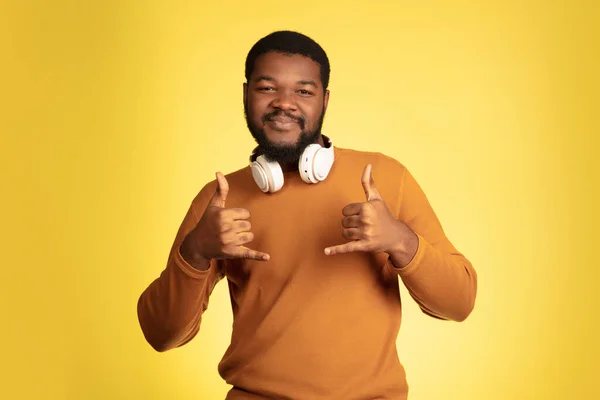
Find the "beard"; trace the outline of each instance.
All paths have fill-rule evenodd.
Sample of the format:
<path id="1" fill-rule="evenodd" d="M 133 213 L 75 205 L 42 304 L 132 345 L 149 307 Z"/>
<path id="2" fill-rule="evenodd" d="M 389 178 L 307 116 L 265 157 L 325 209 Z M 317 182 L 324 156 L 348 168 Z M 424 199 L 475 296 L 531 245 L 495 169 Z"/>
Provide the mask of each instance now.
<path id="1" fill-rule="evenodd" d="M 285 116 L 296 121 L 301 129 L 301 134 L 295 143 L 289 144 L 279 144 L 271 142 L 266 135 L 263 127 L 254 125 L 250 120 L 248 116 L 248 104 L 245 102 L 244 107 L 245 118 L 249 130 L 259 147 L 259 151 L 268 161 L 282 163 L 293 163 L 297 162 L 308 145 L 316 143 L 321 135 L 321 131 L 324 119 L 325 110 L 324 108 L 313 130 L 305 130 L 305 119 L 302 117 L 296 117 L 282 110 L 277 110 L 271 113 L 264 115 L 261 119 L 263 124 L 275 117 L 280 116 Z"/>

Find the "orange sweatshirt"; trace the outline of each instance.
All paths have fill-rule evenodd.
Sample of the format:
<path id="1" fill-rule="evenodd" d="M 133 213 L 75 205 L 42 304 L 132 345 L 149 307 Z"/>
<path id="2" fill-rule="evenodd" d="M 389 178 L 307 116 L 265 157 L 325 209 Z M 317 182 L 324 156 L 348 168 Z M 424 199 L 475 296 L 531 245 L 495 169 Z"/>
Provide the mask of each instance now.
<path id="1" fill-rule="evenodd" d="M 401 320 L 401 305 L 398 275 L 424 312 L 437 318 L 460 321 L 468 316 L 474 305 L 477 281 L 476 273 L 471 264 L 448 240 L 424 193 L 408 170 L 401 163 L 379 153 L 360 152 L 336 147 L 334 164 L 326 180 L 317 184 L 305 184 L 297 171 L 286 173 L 284 187 L 274 194 L 264 194 L 254 183 L 249 166 L 226 176 L 230 187 L 225 207 L 242 207 L 250 211 L 254 239 L 247 247 L 271 254 L 268 262 L 248 260 L 213 260 L 207 272 L 194 269 L 181 256 L 179 248 L 186 234 L 196 226 L 216 188 L 216 180 L 207 184 L 194 199 L 175 239 L 165 270 L 142 294 L 138 303 L 139 322 L 147 341 L 159 352 L 184 345 L 197 334 L 203 312 L 207 309 L 210 294 L 219 280 L 227 277 L 234 318 L 231 343 L 218 367 L 221 377 L 233 387 L 226 399 L 406 399 L 408 388 L 404 370 L 398 358 L 396 346 Z M 341 235 L 342 208 L 351 203 L 366 201 L 361 182 L 362 171 L 367 163 L 372 164 L 374 181 L 391 212 L 417 234 L 419 241 L 417 253 L 407 267 L 395 268 L 386 254 L 355 253 L 325 256 L 324 248 L 347 242 Z"/>

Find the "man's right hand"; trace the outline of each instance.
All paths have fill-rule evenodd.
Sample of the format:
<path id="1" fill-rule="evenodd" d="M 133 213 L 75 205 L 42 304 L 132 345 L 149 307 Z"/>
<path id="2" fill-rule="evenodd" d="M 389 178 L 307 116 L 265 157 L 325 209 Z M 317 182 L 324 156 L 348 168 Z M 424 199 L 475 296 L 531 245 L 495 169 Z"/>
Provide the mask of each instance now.
<path id="1" fill-rule="evenodd" d="M 218 171 L 216 177 L 218 186 L 203 215 L 197 225 L 185 238 L 180 248 L 181 254 L 186 261 L 196 268 L 204 270 L 209 268 L 210 259 L 225 259 L 240 258 L 266 261 L 270 258 L 268 254 L 249 249 L 245 245 L 253 240 L 254 236 L 251 231 L 250 214 L 248 210 L 241 208 L 225 209 L 225 203 L 229 189 L 228 180 Z"/>

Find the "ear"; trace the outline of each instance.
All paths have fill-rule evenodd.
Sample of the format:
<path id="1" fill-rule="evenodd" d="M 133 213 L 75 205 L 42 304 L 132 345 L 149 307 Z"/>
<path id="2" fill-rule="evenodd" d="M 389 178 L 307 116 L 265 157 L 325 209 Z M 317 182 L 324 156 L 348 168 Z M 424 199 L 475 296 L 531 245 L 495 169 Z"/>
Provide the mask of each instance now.
<path id="1" fill-rule="evenodd" d="M 246 104 L 247 100 L 247 95 L 248 85 L 245 81 L 243 84 L 243 104 Z"/>
<path id="2" fill-rule="evenodd" d="M 324 96 L 324 113 L 326 110 L 328 105 L 329 95 L 330 94 L 329 90 L 326 90 Z"/>

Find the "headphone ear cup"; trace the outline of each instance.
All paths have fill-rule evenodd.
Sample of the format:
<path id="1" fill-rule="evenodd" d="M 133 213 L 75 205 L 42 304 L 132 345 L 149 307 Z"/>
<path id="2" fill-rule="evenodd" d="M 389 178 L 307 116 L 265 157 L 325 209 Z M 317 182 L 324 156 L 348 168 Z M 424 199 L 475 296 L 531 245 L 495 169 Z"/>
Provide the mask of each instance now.
<path id="1" fill-rule="evenodd" d="M 313 174 L 316 179 L 322 181 L 326 179 L 332 167 L 334 159 L 334 154 L 332 148 L 319 148 L 316 153 L 314 157 L 313 168 Z"/>
<path id="2" fill-rule="evenodd" d="M 299 172 L 301 177 L 304 182 L 309 183 L 318 183 L 319 181 L 314 174 L 314 163 L 315 155 L 322 147 L 318 144 L 311 144 L 306 147 L 301 156 L 299 162 Z"/>
<path id="3" fill-rule="evenodd" d="M 299 162 L 299 172 L 304 182 L 309 183 L 317 183 L 326 179 L 330 171 L 334 161 L 334 153 L 333 146 L 327 147 L 329 148 L 322 147 L 318 144 L 311 144 L 305 149 Z"/>
<path id="4" fill-rule="evenodd" d="M 264 156 L 260 155 L 251 164 L 251 169 L 253 178 L 258 187 L 265 193 L 269 192 L 273 193 L 279 190 L 283 187 L 284 181 L 283 171 L 277 162 L 270 162 L 265 159 Z"/>

